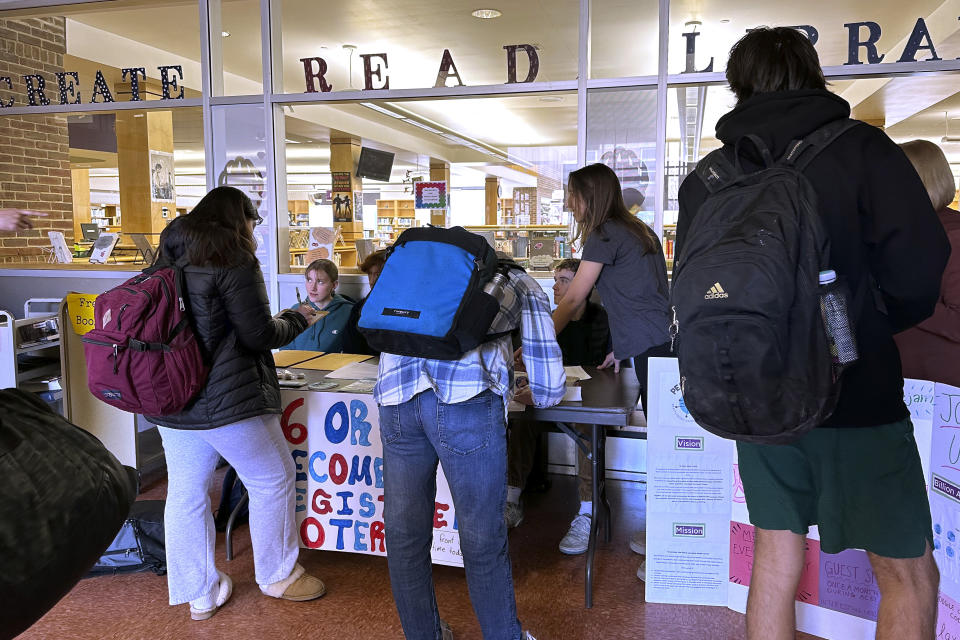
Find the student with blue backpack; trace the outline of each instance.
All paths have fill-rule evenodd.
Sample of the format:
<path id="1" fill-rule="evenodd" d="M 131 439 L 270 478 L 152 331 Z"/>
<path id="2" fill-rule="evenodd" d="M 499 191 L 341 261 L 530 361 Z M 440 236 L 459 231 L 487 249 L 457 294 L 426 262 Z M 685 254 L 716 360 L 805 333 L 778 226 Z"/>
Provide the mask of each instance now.
<path id="1" fill-rule="evenodd" d="M 530 391 L 528 402 L 542 408 L 558 404 L 565 393 L 565 379 L 561 352 L 556 340 L 547 297 L 536 282 L 521 269 L 499 260 L 484 238 L 457 227 L 452 229 L 430 228 L 405 230 L 390 251 L 381 273 L 364 304 L 359 325 L 371 346 L 382 351 L 374 396 L 380 407 L 380 432 L 383 443 L 384 514 L 389 572 L 396 606 L 406 638 L 450 640 L 453 636 L 450 626 L 440 619 L 432 578 L 431 552 L 438 462 L 442 467 L 453 497 L 468 588 L 485 640 L 533 639 L 518 620 L 503 511 L 506 499 L 506 410 L 513 388 L 512 332 L 519 330 Z"/>

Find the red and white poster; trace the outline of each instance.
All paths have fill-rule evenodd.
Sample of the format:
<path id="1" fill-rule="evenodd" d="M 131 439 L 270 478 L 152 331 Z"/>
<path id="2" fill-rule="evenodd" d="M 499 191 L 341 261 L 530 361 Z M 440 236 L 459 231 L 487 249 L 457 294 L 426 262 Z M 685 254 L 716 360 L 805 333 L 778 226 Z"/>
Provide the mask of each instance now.
<path id="1" fill-rule="evenodd" d="M 296 466 L 296 511 L 300 545 L 305 548 L 379 555 L 386 555 L 383 515 L 383 462 L 378 420 L 378 408 L 371 395 L 283 389 L 281 425 Z M 453 500 L 442 470 L 438 468 L 432 555 L 434 563 L 455 566 L 463 566 Z"/>

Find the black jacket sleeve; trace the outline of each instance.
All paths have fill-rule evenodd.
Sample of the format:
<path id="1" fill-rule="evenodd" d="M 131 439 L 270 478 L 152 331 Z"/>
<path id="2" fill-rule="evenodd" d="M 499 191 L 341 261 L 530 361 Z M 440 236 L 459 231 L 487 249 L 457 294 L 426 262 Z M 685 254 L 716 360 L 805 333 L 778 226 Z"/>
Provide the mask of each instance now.
<path id="1" fill-rule="evenodd" d="M 942 225 L 933 209 L 928 193 L 912 165 L 900 148 L 880 131 L 864 142 L 864 157 L 870 159 L 859 200 L 864 205 L 861 212 L 864 235 L 871 270 L 883 297 L 894 332 L 902 331 L 930 317 L 940 296 L 941 280 L 950 252 L 950 245 Z"/>
<path id="2" fill-rule="evenodd" d="M 229 322 L 235 328 L 238 340 L 242 346 L 252 351 L 263 351 L 280 347 L 290 342 L 308 327 L 306 321 L 297 311 L 285 310 L 276 317 L 272 317 L 262 272 L 258 265 L 250 265 L 221 270 L 218 277 L 218 286 Z"/>

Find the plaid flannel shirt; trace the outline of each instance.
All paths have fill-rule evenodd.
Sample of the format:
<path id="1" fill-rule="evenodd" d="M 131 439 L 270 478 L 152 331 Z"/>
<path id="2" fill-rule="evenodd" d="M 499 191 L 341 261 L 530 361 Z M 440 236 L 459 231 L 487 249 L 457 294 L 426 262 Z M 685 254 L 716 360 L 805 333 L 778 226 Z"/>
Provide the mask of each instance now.
<path id="1" fill-rule="evenodd" d="M 513 351 L 510 336 L 506 335 L 483 344 L 467 353 L 458 360 L 438 360 L 382 353 L 380 358 L 378 378 L 373 395 L 379 405 L 390 406 L 404 403 L 422 391 L 432 388 L 442 402 L 450 404 L 464 401 L 488 389 L 503 397 L 506 406 L 512 396 L 513 380 Z M 543 408 L 555 405 L 562 400 L 565 390 L 565 376 L 561 352 L 556 340 L 548 298 L 536 281 L 524 272 L 512 269 L 503 290 L 500 310 L 490 328 L 490 333 L 508 332 L 520 326 L 524 362 L 535 406 Z"/>

